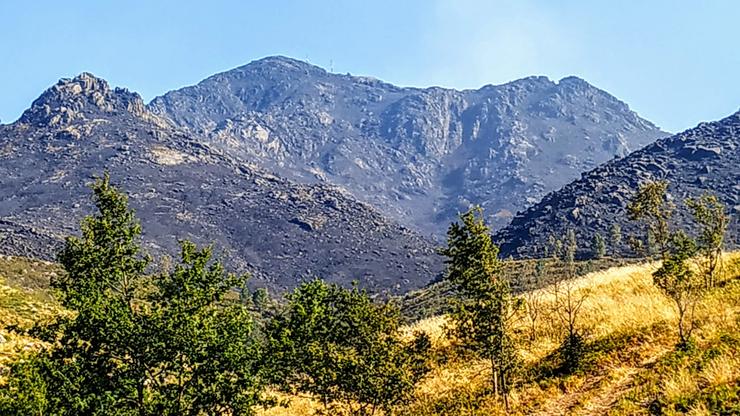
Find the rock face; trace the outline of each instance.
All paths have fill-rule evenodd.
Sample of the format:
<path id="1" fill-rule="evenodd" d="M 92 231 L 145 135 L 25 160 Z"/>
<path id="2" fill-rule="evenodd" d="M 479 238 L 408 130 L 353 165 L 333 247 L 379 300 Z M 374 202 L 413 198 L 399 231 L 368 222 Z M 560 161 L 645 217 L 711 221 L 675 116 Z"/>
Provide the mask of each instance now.
<path id="1" fill-rule="evenodd" d="M 583 174 L 581 178 L 548 195 L 540 202 L 514 218 L 510 225 L 499 232 L 495 238 L 503 243 L 502 250 L 503 255 L 528 256 L 543 248 L 549 235 L 562 236 L 570 227 L 576 230 L 579 241 L 583 242 L 583 256 L 588 250 L 588 243 L 596 232 L 608 237 L 611 224 L 616 223 L 621 226 L 624 235 L 644 235 L 627 219 L 626 206 L 639 184 L 651 180 L 666 180 L 670 182 L 669 194 L 680 208 L 687 197 L 697 197 L 706 192 L 714 193 L 724 202 L 732 219 L 728 232 L 728 246 L 737 247 L 740 243 L 738 220 L 740 213 L 740 111 L 720 121 L 705 123 L 677 135 L 660 140 L 623 158 L 611 161 L 602 166 Z M 676 219 L 677 225 L 690 226 L 691 222 L 682 209 Z M 623 244 L 613 249 L 624 254 L 630 254 L 627 245 Z"/>
<path id="2" fill-rule="evenodd" d="M 139 95 L 123 89 L 110 89 L 106 82 L 87 73 L 72 79 L 65 79 L 42 94 L 16 123 L 0 126 L 0 253 L 51 259 L 64 236 L 77 232 L 80 219 L 91 211 L 90 193 L 86 186 L 94 176 L 109 170 L 113 182 L 125 190 L 143 223 L 145 246 L 151 253 L 177 255 L 177 239 L 187 238 L 202 244 L 212 243 L 233 270 L 253 272 L 253 284 L 280 290 L 295 286 L 303 277 L 316 276 L 346 284 L 355 279 L 370 290 L 399 292 L 418 287 L 435 278 L 443 268 L 430 242 L 352 197 L 347 192 L 327 184 L 298 184 L 275 176 L 197 140 L 173 126 L 171 122 L 148 111 Z"/>
<path id="3" fill-rule="evenodd" d="M 472 204 L 482 204 L 496 228 L 507 224 L 516 212 L 540 200 L 542 196 L 577 178 L 580 173 L 616 156 L 623 156 L 667 134 L 636 115 L 626 104 L 573 76 L 555 83 L 544 77 L 530 77 L 502 85 L 462 91 L 439 88 L 401 88 L 371 78 L 334 74 L 303 62 L 281 57 L 271 57 L 213 76 L 196 85 L 165 94 L 149 103 L 149 110 L 198 136 L 206 137 L 211 144 L 230 154 L 239 155 L 258 165 L 299 182 L 336 184 L 414 229 L 440 236 L 459 211 L 464 211 Z"/>

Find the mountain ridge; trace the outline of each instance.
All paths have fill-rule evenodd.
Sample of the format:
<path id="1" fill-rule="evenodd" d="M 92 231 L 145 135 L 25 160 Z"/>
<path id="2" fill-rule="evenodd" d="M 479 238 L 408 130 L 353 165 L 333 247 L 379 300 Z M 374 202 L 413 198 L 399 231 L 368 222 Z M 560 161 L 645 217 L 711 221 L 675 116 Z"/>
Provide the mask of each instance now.
<path id="1" fill-rule="evenodd" d="M 545 196 L 541 201 L 515 217 L 510 225 L 496 233 L 496 240 L 501 244 L 503 255 L 530 256 L 543 252 L 548 236 L 564 235 L 568 228 L 573 228 L 582 242 L 590 241 L 597 232 L 607 238 L 611 224 L 619 224 L 625 235 L 641 235 L 636 225 L 627 220 L 626 205 L 640 184 L 652 180 L 667 180 L 669 195 L 679 205 L 687 197 L 698 197 L 707 192 L 717 195 L 724 204 L 732 219 L 728 233 L 728 247 L 740 246 L 739 220 L 740 216 L 740 173 L 737 168 L 740 164 L 740 110 L 720 120 L 701 123 L 696 127 L 660 140 L 623 158 L 613 160 L 582 174 L 581 178 Z M 679 209 L 675 220 L 678 226 L 692 227 L 685 209 Z M 618 247 L 611 248 L 618 254 L 633 255 L 624 240 Z M 588 255 L 583 248 L 580 254 Z"/>
<path id="2" fill-rule="evenodd" d="M 243 160 L 229 156 L 147 111 L 138 95 L 123 89 L 111 89 L 105 81 L 86 73 L 61 81 L 43 93 L 16 123 L 0 126 L 0 214 L 0 249 L 6 254 L 52 259 L 63 237 L 77 232 L 80 219 L 92 209 L 86 184 L 95 176 L 109 170 L 113 182 L 127 193 L 143 224 L 145 249 L 156 255 L 178 255 L 177 240 L 187 238 L 201 244 L 213 244 L 231 270 L 254 274 L 253 284 L 280 291 L 294 287 L 303 279 L 316 275 L 344 285 L 355 279 L 373 292 L 398 292 L 421 286 L 441 272 L 441 263 L 432 244 L 413 231 L 390 220 L 365 203 L 359 202 L 339 188 L 325 184 L 300 184 L 275 176 Z"/>
<path id="3" fill-rule="evenodd" d="M 426 233 L 441 236 L 456 214 L 474 204 L 482 204 L 492 216 L 488 219 L 498 228 L 506 224 L 514 213 L 539 200 L 547 192 L 560 187 L 586 169 L 640 147 L 666 134 L 631 111 L 625 103 L 577 77 L 566 77 L 556 83 L 543 76 L 529 77 L 503 84 L 462 91 L 439 87 L 399 87 L 373 78 L 336 74 L 302 61 L 284 57 L 267 57 L 206 78 L 198 84 L 172 91 L 149 102 L 148 108 L 155 114 L 210 141 L 227 152 L 237 154 L 283 176 L 305 183 L 326 182 L 345 187 L 356 197 L 374 205 L 393 218 Z"/>

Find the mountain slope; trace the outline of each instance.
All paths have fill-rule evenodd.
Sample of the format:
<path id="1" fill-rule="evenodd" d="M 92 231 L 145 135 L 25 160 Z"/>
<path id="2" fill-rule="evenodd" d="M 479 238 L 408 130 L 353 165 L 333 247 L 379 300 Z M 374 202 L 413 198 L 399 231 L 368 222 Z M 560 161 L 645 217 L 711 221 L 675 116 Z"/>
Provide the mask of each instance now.
<path id="1" fill-rule="evenodd" d="M 458 213 L 473 204 L 483 205 L 496 229 L 508 223 L 512 215 L 589 169 L 616 156 L 622 156 L 666 134 L 638 116 L 619 100 L 573 76 L 556 83 L 544 77 L 530 77 L 502 85 L 462 91 L 439 88 L 402 88 L 370 78 L 329 73 L 311 64 L 283 57 L 269 57 L 211 77 L 194 86 L 167 93 L 148 104 L 151 111 L 194 133 L 208 137 L 211 143 L 230 154 L 238 154 L 263 167 L 302 182 L 339 184 L 358 197 L 405 223 L 424 232 L 441 235 Z"/>
<path id="2" fill-rule="evenodd" d="M 728 232 L 728 244 L 733 247 L 740 244 L 738 221 L 740 212 L 740 111 L 717 122 L 704 123 L 684 132 L 658 141 L 624 158 L 609 162 L 589 172 L 583 174 L 581 178 L 548 195 L 540 202 L 515 217 L 509 226 L 499 232 L 496 237 L 502 244 L 503 255 L 527 256 L 544 247 L 549 235 L 561 236 L 570 228 L 575 229 L 581 242 L 590 242 L 595 232 L 607 237 L 612 223 L 621 225 L 624 235 L 643 234 L 627 219 L 626 206 L 639 184 L 649 180 L 666 180 L 670 182 L 669 192 L 674 201 L 680 204 L 686 197 L 696 197 L 705 192 L 714 193 L 725 203 L 733 219 Z M 677 223 L 686 225 L 690 223 L 683 210 L 678 210 Z M 627 252 L 626 243 L 615 248 L 617 252 Z"/>
<path id="3" fill-rule="evenodd" d="M 72 79 L 64 79 L 41 95 L 16 123 L 0 127 L 0 253 L 14 255 L 29 255 L 50 260 L 64 235 L 77 232 L 79 220 L 92 209 L 86 185 L 93 176 L 109 170 L 113 182 L 129 194 L 132 205 L 141 218 L 147 250 L 157 254 L 177 255 L 177 238 L 188 238 L 202 244 L 213 243 L 232 269 L 251 272 L 256 276 L 255 284 L 280 289 L 292 287 L 306 276 L 320 276 L 330 281 L 348 283 L 354 279 L 374 291 L 402 291 L 423 285 L 441 272 L 441 262 L 430 243 L 408 229 L 388 220 L 374 209 L 356 200 L 340 189 L 326 185 L 301 185 L 276 177 L 199 142 L 147 110 L 139 96 L 124 89 L 110 89 L 105 81 L 87 73 Z"/>

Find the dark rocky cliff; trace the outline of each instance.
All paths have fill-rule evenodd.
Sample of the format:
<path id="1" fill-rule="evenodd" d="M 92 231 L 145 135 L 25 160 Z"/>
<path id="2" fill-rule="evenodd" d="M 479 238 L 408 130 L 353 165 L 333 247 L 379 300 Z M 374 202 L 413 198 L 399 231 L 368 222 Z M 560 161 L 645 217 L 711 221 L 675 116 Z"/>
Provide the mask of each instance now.
<path id="1" fill-rule="evenodd" d="M 543 248 L 549 235 L 562 236 L 570 227 L 576 231 L 582 246 L 582 254 L 587 255 L 589 243 L 597 232 L 606 237 L 612 223 L 620 224 L 624 235 L 644 235 L 627 219 L 626 206 L 639 185 L 650 180 L 666 180 L 670 182 L 669 193 L 679 209 L 676 219 L 676 226 L 691 227 L 691 222 L 682 203 L 688 197 L 697 197 L 707 192 L 717 195 L 723 202 L 732 218 L 728 233 L 728 248 L 740 245 L 738 222 L 740 215 L 740 111 L 730 116 L 715 122 L 703 123 L 695 128 L 661 140 L 623 158 L 612 161 L 583 174 L 581 178 L 546 196 L 540 202 L 514 218 L 510 225 L 497 233 L 497 240 L 503 243 L 502 250 L 503 255 L 531 256 Z M 631 254 L 625 242 L 616 248 L 616 252 L 627 255 Z"/>
<path id="2" fill-rule="evenodd" d="M 188 238 L 202 244 L 213 243 L 231 269 L 255 274 L 254 284 L 279 290 L 295 286 L 303 277 L 316 276 L 348 285 L 354 279 L 374 291 L 403 291 L 421 286 L 438 275 L 443 267 L 430 242 L 411 230 L 392 221 L 337 187 L 326 184 L 300 184 L 276 177 L 243 160 L 228 155 L 173 126 L 171 122 L 148 111 L 138 94 L 122 89 L 111 89 L 105 81 L 85 73 L 73 79 L 64 79 L 41 95 L 16 123 L 0 126 L 0 253 L 52 259 L 64 235 L 77 232 L 79 220 L 92 209 L 86 184 L 95 176 L 109 170 L 113 182 L 125 190 L 142 221 L 146 249 L 154 254 L 177 255 L 177 239 Z"/>

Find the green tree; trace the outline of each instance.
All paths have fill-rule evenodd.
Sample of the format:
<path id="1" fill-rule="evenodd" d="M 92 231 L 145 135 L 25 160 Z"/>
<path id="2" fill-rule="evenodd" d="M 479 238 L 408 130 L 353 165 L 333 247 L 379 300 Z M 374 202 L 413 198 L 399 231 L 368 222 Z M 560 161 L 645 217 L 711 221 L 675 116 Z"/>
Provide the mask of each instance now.
<path id="1" fill-rule="evenodd" d="M 500 274 L 501 266 L 498 257 L 498 248 L 492 241 L 490 230 L 485 224 L 482 209 L 478 206 L 460 216 L 461 222 L 452 224 L 448 231 L 448 247 L 441 252 L 447 257 L 448 268 L 446 278 L 454 286 L 456 296 L 451 315 L 454 325 L 451 329 L 452 335 L 461 341 L 464 347 L 476 353 L 490 362 L 491 372 L 491 382 L 494 394 L 501 396 L 507 409 L 512 377 L 518 367 L 520 362 L 512 334 L 513 323 L 522 304 L 521 300 L 511 296 L 510 282 Z"/>
<path id="2" fill-rule="evenodd" d="M 267 309 L 271 301 L 270 296 L 266 288 L 258 288 L 253 292 L 252 297 L 252 302 L 255 308 L 260 311 Z"/>
<path id="3" fill-rule="evenodd" d="M 2 414 L 27 414 L 30 407 L 45 415 L 194 415 L 226 413 L 248 415 L 255 404 L 261 404 L 260 348 L 255 340 L 250 317 L 241 305 L 224 301 L 224 296 L 230 288 L 239 284 L 240 279 L 224 273 L 220 265 L 210 263 L 211 253 L 209 249 L 198 250 L 191 242 L 182 243 L 182 263 L 173 270 L 156 275 L 146 273 L 150 259 L 140 253 L 139 240 L 141 229 L 133 211 L 128 208 L 126 196 L 111 186 L 107 174 L 93 184 L 93 199 L 99 212 L 82 220 L 82 237 L 68 237 L 58 259 L 66 272 L 52 282 L 62 305 L 74 313 L 59 318 L 55 323 L 34 328 L 31 332 L 51 344 L 23 365 L 13 366 L 7 386 L 0 394 L 0 409 L 8 410 Z M 10 395 L 8 387 L 23 393 Z"/>
<path id="4" fill-rule="evenodd" d="M 568 266 L 569 270 L 570 277 L 575 277 L 575 261 L 578 248 L 576 235 L 574 229 L 568 229 L 566 233 L 565 239 L 561 245 L 561 260 Z"/>
<path id="5" fill-rule="evenodd" d="M 636 194 L 627 206 L 628 215 L 630 220 L 635 221 L 641 221 L 646 228 L 645 233 L 645 240 L 649 242 L 647 249 L 652 253 L 657 252 L 664 261 L 668 253 L 671 232 L 669 223 L 673 215 L 674 205 L 668 198 L 667 193 L 668 181 L 655 181 L 653 182 L 648 182 L 640 186 Z"/>
<path id="6" fill-rule="evenodd" d="M 622 232 L 621 227 L 618 223 L 614 223 L 610 228 L 610 234 L 609 232 L 610 241 L 612 256 L 616 257 L 619 253 L 619 249 L 621 245 L 622 241 Z"/>
<path id="7" fill-rule="evenodd" d="M 697 246 L 695 241 L 689 237 L 681 230 L 672 235 L 670 243 L 670 249 L 660 268 L 653 273 L 653 279 L 655 284 L 663 293 L 674 301 L 679 317 L 678 328 L 680 345 L 685 347 L 689 343 L 694 327 L 694 312 L 697 304 L 701 297 L 703 287 L 696 275 L 689 266 L 688 261 L 697 254 Z"/>
<path id="8" fill-rule="evenodd" d="M 267 325 L 270 338 L 273 375 L 283 389 L 291 393 L 299 392 L 313 395 L 321 402 L 327 414 L 371 415 L 381 410 L 387 413 L 410 400 L 416 384 L 429 370 L 426 355 L 431 345 L 427 335 L 418 334 L 410 341 L 400 340 L 398 311 L 388 303 L 382 304 L 374 303 L 364 291 L 355 287 L 350 290 L 317 279 L 303 284 L 287 296 L 288 303 L 284 310 Z"/>
<path id="9" fill-rule="evenodd" d="M 690 198 L 685 201 L 692 215 L 695 222 L 699 225 L 698 248 L 698 252 L 702 260 L 701 263 L 706 287 L 712 287 L 716 285 L 717 274 L 721 271 L 724 236 L 729 223 L 729 219 L 724 206 L 715 195 L 706 194 L 696 199 Z"/>
<path id="10" fill-rule="evenodd" d="M 604 239 L 601 234 L 597 232 L 594 235 L 592 242 L 592 257 L 595 259 L 601 259 L 605 256 L 606 252 L 606 244 Z"/>
<path id="11" fill-rule="evenodd" d="M 26 355 L 9 365 L 10 378 L 0 388 L 0 414 L 4 415 L 51 416 L 61 415 L 59 411 L 51 411 L 47 398 L 49 387 L 42 375 L 43 368 L 48 365 L 48 358 L 45 353 Z"/>
<path id="12" fill-rule="evenodd" d="M 185 240 L 182 244 L 182 262 L 173 271 L 160 274 L 153 283 L 156 290 L 146 298 L 148 310 L 146 318 L 148 341 L 140 353 L 151 360 L 144 386 L 151 386 L 146 393 L 149 400 L 146 407 L 151 415 L 252 414 L 253 406 L 271 404 L 262 398 L 263 378 L 261 374 L 264 347 L 255 329 L 252 316 L 246 307 L 237 302 L 224 299 L 227 293 L 242 284 L 245 278 L 225 273 L 221 264 L 212 262 L 210 247 L 199 249 L 192 243 Z"/>

